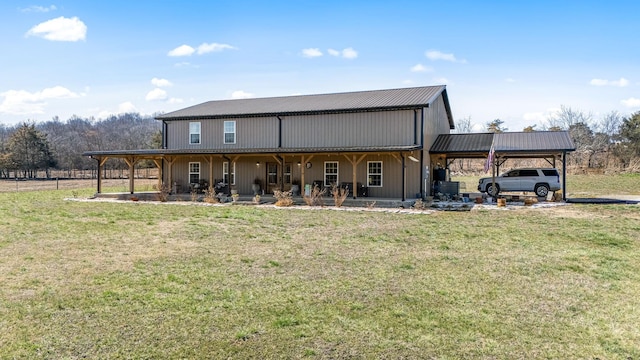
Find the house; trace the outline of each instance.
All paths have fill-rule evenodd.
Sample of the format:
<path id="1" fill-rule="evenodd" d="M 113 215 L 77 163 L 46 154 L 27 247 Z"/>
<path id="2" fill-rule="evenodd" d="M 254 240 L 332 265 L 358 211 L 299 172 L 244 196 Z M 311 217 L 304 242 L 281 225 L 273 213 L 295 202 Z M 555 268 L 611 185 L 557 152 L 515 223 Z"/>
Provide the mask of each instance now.
<path id="1" fill-rule="evenodd" d="M 194 188 L 215 184 L 235 188 L 241 194 L 251 194 L 256 190 L 253 183 L 260 183 L 260 192 L 271 193 L 276 189 L 286 190 L 297 187 L 303 191 L 313 185 L 328 187 L 334 184 L 348 188 L 353 198 L 362 196 L 396 199 L 417 198 L 429 195 L 431 178 L 435 164 L 428 153 L 439 134 L 447 134 L 455 127 L 445 86 L 426 86 L 420 87 L 312 95 L 211 101 L 158 116 L 157 120 L 162 121 L 163 135 L 163 149 L 96 151 L 84 153 L 98 160 L 99 174 L 105 161 L 110 158 L 123 158 L 129 166 L 132 175 L 135 163 L 144 159 L 153 160 L 161 171 L 161 181 L 172 186 L 174 192 L 188 192 Z M 130 189 L 133 194 L 134 178 L 130 176 Z M 98 194 L 102 190 L 98 181 Z"/>

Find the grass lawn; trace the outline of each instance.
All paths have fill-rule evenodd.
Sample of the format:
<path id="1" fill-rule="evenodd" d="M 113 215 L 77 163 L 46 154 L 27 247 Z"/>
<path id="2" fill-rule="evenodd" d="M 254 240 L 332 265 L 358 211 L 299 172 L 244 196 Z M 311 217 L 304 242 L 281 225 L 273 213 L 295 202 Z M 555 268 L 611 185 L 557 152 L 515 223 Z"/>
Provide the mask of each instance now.
<path id="1" fill-rule="evenodd" d="M 436 358 L 440 359 L 487 358 L 640 359 L 640 205 L 574 205 L 511 211 L 438 212 L 433 214 L 408 214 L 259 208 L 250 206 L 182 206 L 175 204 L 86 202 L 66 201 L 62 198 L 89 195 L 94 189 L 0 193 L 0 359 L 9 358 L 333 358 Z"/>

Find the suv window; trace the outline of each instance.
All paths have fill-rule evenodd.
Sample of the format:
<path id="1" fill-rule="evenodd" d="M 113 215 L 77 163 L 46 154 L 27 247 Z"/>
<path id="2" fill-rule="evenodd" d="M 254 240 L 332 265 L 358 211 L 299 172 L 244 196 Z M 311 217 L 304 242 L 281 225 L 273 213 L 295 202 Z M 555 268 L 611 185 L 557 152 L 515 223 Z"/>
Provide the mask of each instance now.
<path id="1" fill-rule="evenodd" d="M 524 170 L 520 170 L 520 175 L 518 176 L 538 176 L 538 174 L 537 170 L 533 169 L 522 169 Z"/>
<path id="2" fill-rule="evenodd" d="M 544 175 L 547 176 L 558 176 L 558 173 L 556 169 L 544 169 L 546 170 L 542 170 Z"/>

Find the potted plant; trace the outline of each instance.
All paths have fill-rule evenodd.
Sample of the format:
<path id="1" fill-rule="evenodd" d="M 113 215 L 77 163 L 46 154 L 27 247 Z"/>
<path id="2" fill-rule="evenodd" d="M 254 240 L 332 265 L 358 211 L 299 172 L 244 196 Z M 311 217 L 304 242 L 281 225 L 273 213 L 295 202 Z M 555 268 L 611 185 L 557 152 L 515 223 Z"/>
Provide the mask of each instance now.
<path id="1" fill-rule="evenodd" d="M 237 192 L 232 194 L 232 198 L 233 202 L 237 202 L 239 198 L 239 194 Z"/>
<path id="2" fill-rule="evenodd" d="M 260 194 L 262 186 L 262 182 L 260 178 L 258 177 L 256 177 L 253 182 L 252 187 L 252 188 L 254 195 L 256 195 Z"/>

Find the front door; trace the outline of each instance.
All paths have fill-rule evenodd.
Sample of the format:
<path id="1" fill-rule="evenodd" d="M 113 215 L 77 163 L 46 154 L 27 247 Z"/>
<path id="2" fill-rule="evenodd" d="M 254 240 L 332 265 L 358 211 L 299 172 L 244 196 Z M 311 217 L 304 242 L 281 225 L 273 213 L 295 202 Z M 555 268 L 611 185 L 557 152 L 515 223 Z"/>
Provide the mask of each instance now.
<path id="1" fill-rule="evenodd" d="M 273 162 L 267 162 L 266 165 L 267 174 L 266 175 L 267 183 L 266 192 L 272 194 L 274 190 L 281 190 L 281 183 L 282 181 L 283 190 L 289 190 L 291 187 L 292 176 L 291 171 L 292 171 L 292 167 L 290 163 L 285 163 L 283 172 L 281 173 L 282 167 L 279 163 Z"/>
<path id="2" fill-rule="evenodd" d="M 272 194 L 274 190 L 279 190 L 280 186 L 279 185 L 279 164 L 274 162 L 270 162 L 266 163 L 266 177 L 267 181 L 266 188 L 267 193 Z"/>

